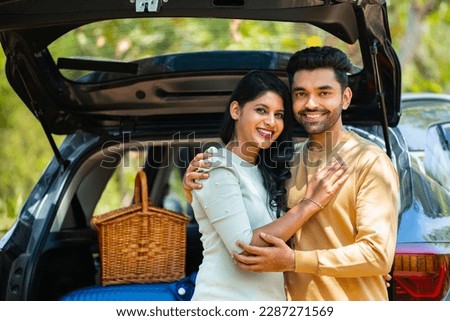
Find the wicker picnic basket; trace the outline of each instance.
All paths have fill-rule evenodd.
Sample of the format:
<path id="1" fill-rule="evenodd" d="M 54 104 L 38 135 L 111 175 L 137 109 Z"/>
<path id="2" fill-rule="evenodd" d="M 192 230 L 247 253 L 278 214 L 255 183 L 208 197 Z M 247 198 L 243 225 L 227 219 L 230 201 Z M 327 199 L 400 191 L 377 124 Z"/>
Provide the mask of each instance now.
<path id="1" fill-rule="evenodd" d="M 137 173 L 135 182 L 134 201 L 133 205 L 93 217 L 92 223 L 98 234 L 100 258 L 101 262 L 101 285 L 139 283 L 170 282 L 185 277 L 186 234 L 188 218 L 181 214 L 153 206 L 148 197 L 147 179 L 145 173 L 141 171 Z"/>

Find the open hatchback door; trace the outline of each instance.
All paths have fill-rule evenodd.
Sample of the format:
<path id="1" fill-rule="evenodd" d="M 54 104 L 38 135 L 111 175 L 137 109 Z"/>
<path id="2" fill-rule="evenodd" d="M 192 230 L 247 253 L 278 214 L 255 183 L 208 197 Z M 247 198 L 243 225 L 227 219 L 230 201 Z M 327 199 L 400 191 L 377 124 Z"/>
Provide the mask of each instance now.
<path id="1" fill-rule="evenodd" d="M 71 1 L 50 0 L 0 0 L 0 42 L 6 56 L 5 72 L 11 86 L 43 127 L 55 154 L 25 203 L 15 224 L 0 241 L 0 300 L 57 300 L 67 293 L 84 287 L 98 285 L 99 259 L 97 236 L 90 223 L 93 216 L 130 203 L 130 193 L 124 190 L 138 167 L 147 173 L 150 196 L 155 205 L 179 211 L 192 217 L 192 213 L 182 194 L 180 178 L 193 155 L 207 144 L 219 143 L 219 129 L 229 96 L 237 83 L 248 71 L 256 69 L 272 71 L 287 83 L 286 65 L 293 53 L 306 47 L 329 45 L 337 47 L 346 52 L 354 66 L 348 77 L 354 99 L 343 115 L 344 124 L 383 147 L 400 169 L 407 168 L 400 139 L 392 133 L 400 119 L 401 69 L 391 41 L 386 4 L 381 0 L 84 0 Z M 202 250 L 196 221 L 191 219 L 188 229 L 186 276 L 195 273 L 202 259 Z M 55 135 L 66 135 L 60 147 L 54 141 Z M 307 134 L 297 125 L 295 135 L 300 139 Z M 404 206 L 412 203 L 407 199 Z"/>

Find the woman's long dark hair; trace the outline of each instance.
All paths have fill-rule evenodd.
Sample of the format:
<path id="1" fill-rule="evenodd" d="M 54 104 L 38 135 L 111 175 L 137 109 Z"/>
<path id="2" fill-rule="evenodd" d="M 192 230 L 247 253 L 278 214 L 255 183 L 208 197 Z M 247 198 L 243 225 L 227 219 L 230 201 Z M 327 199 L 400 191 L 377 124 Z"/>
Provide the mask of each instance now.
<path id="1" fill-rule="evenodd" d="M 281 210 L 287 211 L 287 207 L 285 183 L 291 176 L 289 162 L 293 156 L 293 146 L 291 130 L 293 122 L 293 114 L 290 93 L 287 86 L 277 76 L 272 73 L 264 71 L 251 71 L 240 80 L 230 97 L 224 116 L 221 133 L 221 139 L 226 145 L 234 138 L 235 122 L 231 117 L 229 107 L 233 101 L 237 101 L 240 107 L 244 108 L 245 104 L 256 99 L 267 92 L 273 92 L 277 94 L 282 98 L 284 106 L 284 128 L 277 140 L 273 142 L 270 148 L 261 150 L 258 155 L 257 164 L 263 178 L 264 185 L 269 195 L 269 203 L 272 209 L 276 209 L 279 216 Z"/>

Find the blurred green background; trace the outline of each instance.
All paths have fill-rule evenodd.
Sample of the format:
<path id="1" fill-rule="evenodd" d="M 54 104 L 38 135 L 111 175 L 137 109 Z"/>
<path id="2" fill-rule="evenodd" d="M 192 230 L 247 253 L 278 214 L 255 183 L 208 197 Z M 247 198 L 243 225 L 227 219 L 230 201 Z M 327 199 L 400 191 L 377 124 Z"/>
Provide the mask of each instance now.
<path id="1" fill-rule="evenodd" d="M 450 12 L 448 0 L 397 0 L 388 2 L 389 18 L 393 42 L 399 56 L 402 67 L 402 92 L 425 92 L 450 93 L 450 47 L 448 39 L 450 32 Z M 53 155 L 51 148 L 39 123 L 19 99 L 9 86 L 4 72 L 5 56 L 1 50 L 0 58 L 0 140 L 2 145 L 0 149 L 0 236 L 6 232 L 12 225 L 23 203 Z M 94 52 L 98 43 L 86 44 L 82 34 L 77 37 L 66 41 L 78 41 L 80 46 L 91 48 Z M 114 26 L 108 26 L 108 32 L 103 32 L 101 37 L 110 36 L 114 37 Z M 133 36 L 137 39 L 142 38 L 142 33 L 137 32 L 129 34 L 130 39 L 125 39 L 133 44 Z M 64 137 L 55 136 L 56 143 L 60 143 Z M 214 41 L 214 37 L 202 39 L 203 42 Z M 311 39 L 305 39 L 305 45 L 311 45 Z M 214 26 L 201 26 L 205 29 L 214 29 Z M 191 26 L 195 30 L 199 30 L 198 26 Z M 283 39 L 286 43 L 290 39 Z M 117 189 L 121 188 L 118 182 Z M 276 36 L 277 30 L 273 30 Z"/>

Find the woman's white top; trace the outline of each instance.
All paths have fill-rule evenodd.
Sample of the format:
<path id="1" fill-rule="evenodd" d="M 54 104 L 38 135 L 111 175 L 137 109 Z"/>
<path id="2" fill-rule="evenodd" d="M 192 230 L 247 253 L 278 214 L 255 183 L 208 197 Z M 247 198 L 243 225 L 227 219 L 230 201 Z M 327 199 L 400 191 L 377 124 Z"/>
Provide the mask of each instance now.
<path id="1" fill-rule="evenodd" d="M 286 300 L 284 285 L 283 273 L 275 272 L 258 273 L 241 270 L 233 262 L 230 253 L 234 251 L 239 253 L 243 251 L 235 244 L 239 240 L 250 245 L 254 229 L 272 222 L 276 217 L 276 212 L 271 209 L 268 203 L 268 194 L 263 185 L 263 181 L 258 167 L 245 161 L 235 154 L 224 148 L 219 149 L 213 148 L 208 152 L 213 153 L 211 168 L 207 169 L 210 178 L 201 181 L 203 188 L 199 190 L 194 190 L 192 205 L 199 228 L 203 249 L 203 261 L 200 266 L 196 281 L 196 286 L 192 300 L 219 300 L 223 301 L 232 300 Z"/>

